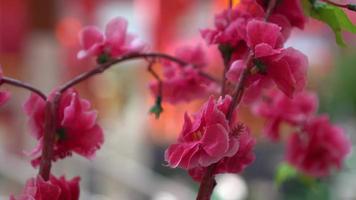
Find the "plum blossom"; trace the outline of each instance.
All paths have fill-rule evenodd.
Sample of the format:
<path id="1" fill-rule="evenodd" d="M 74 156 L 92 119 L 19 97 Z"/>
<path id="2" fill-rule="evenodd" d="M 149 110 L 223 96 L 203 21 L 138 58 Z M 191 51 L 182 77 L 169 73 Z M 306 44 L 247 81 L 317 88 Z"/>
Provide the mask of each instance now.
<path id="1" fill-rule="evenodd" d="M 302 5 L 300 0 L 284 0 L 278 2 L 272 12 L 272 17 L 275 15 L 280 15 L 285 17 L 290 23 L 293 26 L 303 29 L 307 19 L 303 11 Z M 264 0 L 257 0 L 258 3 L 266 9 L 268 6 L 268 1 Z"/>
<path id="2" fill-rule="evenodd" d="M 88 57 L 98 57 L 103 59 L 103 61 L 108 61 L 105 59 L 119 57 L 130 54 L 134 53 L 138 53 L 144 51 L 146 47 L 144 43 L 135 36 L 127 32 L 127 20 L 121 17 L 118 17 L 113 19 L 107 24 L 105 29 L 105 33 L 102 33 L 97 27 L 93 26 L 87 26 L 80 32 L 79 37 L 82 50 L 78 52 L 77 57 L 80 59 Z"/>
<path id="3" fill-rule="evenodd" d="M 251 88 L 246 91 L 247 96 L 255 96 L 264 88 L 270 87 L 272 82 L 284 93 L 289 97 L 293 97 L 295 93 L 303 90 L 306 84 L 306 74 L 308 62 L 306 56 L 294 48 L 282 48 L 284 40 L 283 36 L 280 32 L 281 28 L 275 24 L 251 19 L 247 25 L 247 45 L 253 52 L 253 61 L 254 67 L 246 83 L 246 86 Z M 243 60 L 236 60 L 231 66 L 226 76 L 232 82 L 237 82 L 240 75 L 247 65 Z"/>
<path id="4" fill-rule="evenodd" d="M 168 61 L 163 61 L 163 73 L 164 77 L 162 80 L 162 100 L 173 104 L 183 102 L 188 102 L 195 99 L 206 97 L 212 92 L 216 89 L 216 85 L 210 80 L 202 76 L 200 73 L 206 66 L 207 61 L 206 60 L 205 54 L 200 45 L 195 46 L 185 46 L 178 48 L 175 54 L 177 58 L 193 65 L 182 66 L 172 62 Z M 159 84 L 157 81 L 150 83 L 150 89 L 154 96 L 159 96 Z"/>
<path id="5" fill-rule="evenodd" d="M 102 129 L 96 122 L 97 115 L 96 111 L 90 110 L 91 105 L 89 101 L 80 98 L 78 93 L 71 88 L 62 94 L 57 111 L 57 120 L 56 125 L 57 127 L 56 138 L 54 146 L 54 151 L 53 160 L 66 157 L 74 152 L 89 159 L 93 157 L 102 144 L 104 139 Z M 34 158 L 32 161 L 33 166 L 37 166 L 40 162 L 43 143 L 45 120 L 45 110 L 46 102 L 37 95 L 36 94 L 32 94 L 25 104 L 24 109 L 29 118 L 29 122 L 32 134 L 38 141 L 36 148 L 29 154 Z M 49 99 L 53 98 L 53 92 Z"/>
<path id="6" fill-rule="evenodd" d="M 292 126 L 299 126 L 303 124 L 310 118 L 314 115 L 317 109 L 318 105 L 318 101 L 317 96 L 315 93 L 304 91 L 296 94 L 294 98 L 290 99 L 281 92 L 275 89 L 267 92 L 258 103 L 257 101 L 253 106 L 253 110 L 255 114 L 262 117 L 266 119 L 266 124 L 263 132 L 267 137 L 273 141 L 276 141 L 280 139 L 280 127 L 282 123 L 286 123 Z"/>
<path id="7" fill-rule="evenodd" d="M 239 144 L 239 148 L 237 152 L 233 156 L 229 157 L 225 157 L 217 163 L 213 174 L 228 173 L 240 173 L 249 165 L 255 160 L 255 154 L 253 153 L 253 149 L 256 143 L 255 139 L 251 135 L 249 129 L 239 125 L 237 130 L 236 128 L 233 137 L 237 139 Z M 196 181 L 200 182 L 208 167 L 196 167 L 188 171 L 190 176 Z"/>
<path id="8" fill-rule="evenodd" d="M 79 185 L 80 178 L 76 177 L 70 180 L 66 180 L 64 176 L 57 178 L 51 175 L 49 181 L 44 181 L 41 176 L 37 176 L 36 178 L 32 178 L 27 181 L 25 187 L 20 195 L 16 196 L 10 196 L 10 200 L 78 200 L 80 192 Z"/>
<path id="9" fill-rule="evenodd" d="M 9 99 L 10 97 L 10 93 L 6 91 L 0 91 L 0 106 L 4 105 Z M 0 84 L 1 86 L 3 75 L 2 68 L 0 66 Z"/>
<path id="10" fill-rule="evenodd" d="M 320 116 L 309 120 L 301 130 L 296 132 L 290 136 L 287 146 L 286 158 L 289 163 L 306 174 L 316 177 L 321 177 L 328 176 L 333 169 L 340 169 L 346 156 L 351 150 L 351 144 L 349 139 L 341 128 L 331 124 L 327 116 Z"/>
<path id="11" fill-rule="evenodd" d="M 253 0 L 243 0 L 233 9 L 227 9 L 215 16 L 215 25 L 214 29 L 205 29 L 201 30 L 201 34 L 208 44 L 227 44 L 231 46 L 231 47 L 235 47 L 239 45 L 239 42 L 243 42 L 246 36 L 246 25 L 248 21 L 253 18 L 263 18 L 264 14 L 263 8 Z"/>
<path id="12" fill-rule="evenodd" d="M 235 154 L 239 146 L 238 141 L 230 137 L 230 128 L 229 123 L 223 111 L 227 105 L 231 103 L 231 96 L 225 96 L 225 99 L 220 99 L 217 103 L 211 96 L 209 99 L 203 106 L 199 112 L 193 116 L 194 121 L 192 121 L 188 114 L 185 114 L 184 124 L 176 144 L 172 144 L 165 152 L 165 159 L 170 167 L 180 167 L 186 169 L 191 169 L 197 167 L 205 167 L 217 162 L 224 157 L 229 157 Z"/>

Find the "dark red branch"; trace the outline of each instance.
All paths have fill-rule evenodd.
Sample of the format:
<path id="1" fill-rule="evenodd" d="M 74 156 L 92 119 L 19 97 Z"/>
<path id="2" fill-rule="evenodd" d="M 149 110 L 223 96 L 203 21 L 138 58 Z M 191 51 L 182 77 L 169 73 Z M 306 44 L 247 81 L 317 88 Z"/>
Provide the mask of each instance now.
<path id="1" fill-rule="evenodd" d="M 103 72 L 114 65 L 115 64 L 130 60 L 137 59 L 146 59 L 150 58 L 159 59 L 159 58 L 169 60 L 177 63 L 180 65 L 184 66 L 189 65 L 189 63 L 172 56 L 166 54 L 156 53 L 147 53 L 143 54 L 134 54 L 126 56 L 120 58 L 101 65 L 100 65 L 93 69 L 82 74 L 81 74 L 70 81 L 66 83 L 61 87 L 60 86 L 59 92 L 63 92 L 68 89 L 81 82 L 95 75 Z M 217 81 L 214 78 L 209 75 L 205 73 L 200 71 L 199 74 L 211 80 Z"/>
<path id="2" fill-rule="evenodd" d="M 51 164 L 53 157 L 53 149 L 55 141 L 56 131 L 57 113 L 59 102 L 61 97 L 61 93 L 57 92 L 53 100 L 50 100 L 46 102 L 45 114 L 45 131 L 44 135 L 42 152 L 39 173 L 41 176 L 45 181 L 49 180 L 51 168 Z"/>
<path id="3" fill-rule="evenodd" d="M 37 94 L 43 99 L 46 100 L 47 98 L 45 94 L 43 93 L 38 89 L 33 86 L 30 85 L 30 84 L 22 82 L 18 80 L 11 78 L 7 77 L 3 77 L 1 80 L 1 84 L 6 84 L 21 88 L 28 90 Z"/>

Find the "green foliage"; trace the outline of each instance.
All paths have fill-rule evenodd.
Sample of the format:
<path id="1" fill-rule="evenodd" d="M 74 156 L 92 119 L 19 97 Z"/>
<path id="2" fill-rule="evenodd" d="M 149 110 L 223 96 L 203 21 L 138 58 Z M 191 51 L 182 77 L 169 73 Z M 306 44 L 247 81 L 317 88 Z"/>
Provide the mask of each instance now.
<path id="1" fill-rule="evenodd" d="M 281 191 L 284 200 L 298 200 L 302 199 L 305 200 L 326 200 L 330 199 L 328 185 L 312 177 L 303 174 L 299 172 L 293 167 L 286 163 L 279 164 L 275 178 L 275 181 Z"/>
<path id="2" fill-rule="evenodd" d="M 154 114 L 157 120 L 159 118 L 161 113 L 163 112 L 163 108 L 161 104 L 162 100 L 162 99 L 159 95 L 156 99 L 155 103 L 151 108 L 149 112 L 152 114 Z"/>
<path id="3" fill-rule="evenodd" d="M 284 182 L 289 179 L 297 176 L 298 173 L 296 169 L 286 163 L 281 163 L 278 167 L 276 174 L 275 179 L 276 184 L 279 186 Z"/>
<path id="4" fill-rule="evenodd" d="M 302 0 L 303 6 L 306 14 L 310 16 L 327 24 L 333 31 L 334 32 L 336 41 L 338 45 L 343 47 L 346 46 L 345 42 L 342 35 L 342 31 L 348 31 L 356 34 L 356 26 L 352 23 L 348 17 L 342 9 L 332 5 L 325 3 L 313 0 Z"/>

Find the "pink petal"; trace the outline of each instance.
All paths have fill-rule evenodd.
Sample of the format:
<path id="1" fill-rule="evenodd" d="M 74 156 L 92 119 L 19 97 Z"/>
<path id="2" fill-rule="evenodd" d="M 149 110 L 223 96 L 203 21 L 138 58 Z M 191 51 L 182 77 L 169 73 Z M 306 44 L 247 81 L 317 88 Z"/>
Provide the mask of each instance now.
<path id="1" fill-rule="evenodd" d="M 289 65 L 289 69 L 290 69 L 294 79 L 296 83 L 296 91 L 302 91 L 304 88 L 306 84 L 307 77 L 308 60 L 306 56 L 301 52 L 293 48 L 288 48 L 282 51 L 283 58 Z"/>
<path id="2" fill-rule="evenodd" d="M 273 80 L 276 84 L 279 89 L 285 93 L 288 97 L 292 98 L 296 89 L 295 81 L 292 75 L 289 64 L 284 60 L 281 59 L 281 60 L 274 62 L 268 66 L 268 74 Z"/>
<path id="3" fill-rule="evenodd" d="M 9 99 L 11 95 L 10 92 L 4 91 L 0 91 L 0 106 L 4 105 Z"/>
<path id="4" fill-rule="evenodd" d="M 281 28 L 275 24 L 262 21 L 254 20 L 253 18 L 247 25 L 247 42 L 249 47 L 251 48 L 255 48 L 256 46 L 257 45 L 261 43 L 265 43 L 269 45 L 273 48 L 274 48 L 278 45 L 277 42 L 278 41 L 281 36 L 282 38 L 281 31 L 280 33 Z"/>
<path id="5" fill-rule="evenodd" d="M 67 106 L 64 110 L 64 115 L 61 124 L 65 127 L 69 127 L 73 129 L 85 129 L 93 127 L 95 123 L 97 115 L 96 111 L 88 111 L 88 102 L 84 101 L 80 99 L 79 98 L 77 93 L 72 93 L 71 96 L 71 100 L 70 105 Z"/>
<path id="6" fill-rule="evenodd" d="M 95 155 L 96 151 L 101 147 L 104 141 L 104 137 L 103 132 L 100 126 L 99 125 L 95 125 L 95 126 L 88 130 L 82 130 L 82 132 L 79 132 L 79 134 L 75 141 L 68 141 L 69 143 L 73 142 L 73 151 L 89 159 L 92 159 Z M 71 132 L 69 129 L 68 133 L 70 136 Z M 79 130 L 73 130 L 76 131 L 81 131 Z"/>
<path id="7" fill-rule="evenodd" d="M 97 27 L 93 26 L 87 26 L 79 33 L 79 37 L 80 43 L 84 50 L 88 50 L 94 46 L 96 44 L 100 44 L 104 42 L 104 37 L 103 35 Z"/>
<path id="8" fill-rule="evenodd" d="M 261 43 L 257 45 L 256 45 L 254 50 L 255 58 L 259 58 L 262 57 L 275 55 L 280 53 L 281 51 L 278 49 L 273 49 L 269 44 L 265 43 Z"/>
<path id="9" fill-rule="evenodd" d="M 208 155 L 212 157 L 221 158 L 224 156 L 227 151 L 229 146 L 228 133 L 224 127 L 219 124 L 215 125 L 213 125 L 206 127 L 206 130 L 201 140 L 201 144 L 203 148 Z"/>
<path id="10" fill-rule="evenodd" d="M 113 19 L 106 25 L 105 34 L 107 42 L 111 44 L 114 48 L 119 47 L 121 47 L 124 43 L 126 35 L 127 27 L 127 20 L 121 17 L 117 17 Z"/>
<path id="11" fill-rule="evenodd" d="M 237 83 L 238 82 L 241 75 L 245 67 L 245 64 L 243 60 L 237 60 L 232 63 L 230 68 L 226 75 L 227 79 L 232 82 L 235 83 Z"/>

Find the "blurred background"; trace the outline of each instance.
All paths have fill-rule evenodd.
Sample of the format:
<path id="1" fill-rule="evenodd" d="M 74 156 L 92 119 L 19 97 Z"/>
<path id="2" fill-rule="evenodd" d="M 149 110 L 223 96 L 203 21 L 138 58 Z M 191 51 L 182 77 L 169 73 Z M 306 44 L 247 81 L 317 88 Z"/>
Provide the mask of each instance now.
<path id="1" fill-rule="evenodd" d="M 92 60 L 77 61 L 76 56 L 79 49 L 78 30 L 87 25 L 96 25 L 103 29 L 106 23 L 115 16 L 123 16 L 129 20 L 129 31 L 136 34 L 150 45 L 152 50 L 172 53 L 175 46 L 185 44 L 205 44 L 199 34 L 199 29 L 212 25 L 214 13 L 227 7 L 226 0 L 0 0 L 0 63 L 6 75 L 28 82 L 48 93 L 59 84 L 84 71 L 95 67 Z M 81 176 L 81 199 L 90 200 L 142 200 L 146 199 L 159 200 L 183 200 L 194 199 L 198 187 L 183 170 L 166 168 L 163 158 L 165 148 L 174 141 L 181 127 L 184 111 L 195 112 L 203 102 L 199 101 L 175 106 L 163 104 L 165 110 L 158 121 L 147 112 L 154 101 L 147 90 L 147 82 L 152 79 L 145 70 L 144 62 L 135 61 L 122 64 L 78 86 L 82 96 L 91 100 L 99 113 L 99 122 L 105 130 L 106 140 L 95 159 L 89 161 L 75 155 L 70 158 L 56 162 L 54 166 L 54 174 L 58 176 L 66 173 L 67 179 L 77 175 Z M 295 30 L 286 45 L 295 47 L 308 55 L 310 63 L 309 76 L 309 88 L 317 91 L 320 96 L 320 111 L 329 113 L 333 121 L 346 129 L 355 144 L 356 116 L 356 35 L 344 34 L 349 47 L 341 49 L 335 44 L 332 32 L 324 25 L 310 19 L 305 31 Z M 278 163 L 283 161 L 284 144 L 272 144 L 259 136 L 263 121 L 253 118 L 246 109 L 243 113 L 243 119 L 249 122 L 258 141 L 256 148 L 256 160 L 243 174 L 218 176 L 218 185 L 213 196 L 214 200 L 248 200 L 309 199 L 356 200 L 356 154 L 350 154 L 344 169 L 314 188 L 311 193 L 295 183 L 279 188 L 273 181 Z M 29 159 L 23 153 L 32 149 L 36 142 L 30 136 L 22 106 L 29 94 L 25 91 L 1 86 L 12 92 L 12 100 L 0 108 L 0 199 L 8 199 L 9 194 L 19 194 L 27 178 L 35 176 L 37 171 L 30 166 Z M 222 62 L 214 46 L 208 50 L 211 72 L 218 77 Z M 356 13 L 348 13 L 351 19 L 356 23 Z M 292 197 L 296 193 L 305 193 L 305 197 Z"/>

